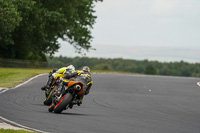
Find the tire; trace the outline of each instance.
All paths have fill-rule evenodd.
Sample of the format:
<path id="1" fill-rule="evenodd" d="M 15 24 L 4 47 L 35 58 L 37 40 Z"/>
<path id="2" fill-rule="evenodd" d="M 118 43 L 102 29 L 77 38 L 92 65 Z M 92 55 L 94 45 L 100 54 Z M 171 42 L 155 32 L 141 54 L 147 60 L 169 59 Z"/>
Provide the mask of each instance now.
<path id="1" fill-rule="evenodd" d="M 54 111 L 54 113 L 60 113 L 65 109 L 67 105 L 71 103 L 73 99 L 73 97 L 71 93 L 68 93 L 64 95 L 59 103 L 55 106 Z"/>
<path id="2" fill-rule="evenodd" d="M 49 109 L 47 110 L 50 112 L 52 112 L 54 108 L 54 106 L 50 105 Z"/>
<path id="3" fill-rule="evenodd" d="M 54 90 L 53 88 L 50 93 L 46 99 L 44 101 L 44 105 L 51 105 L 52 101 L 52 97 Z"/>

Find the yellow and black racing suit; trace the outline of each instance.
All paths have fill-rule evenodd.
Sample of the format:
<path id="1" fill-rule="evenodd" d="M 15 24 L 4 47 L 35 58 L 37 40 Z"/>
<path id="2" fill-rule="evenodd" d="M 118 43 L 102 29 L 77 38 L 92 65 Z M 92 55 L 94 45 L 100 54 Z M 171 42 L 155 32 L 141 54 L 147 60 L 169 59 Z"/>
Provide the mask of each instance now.
<path id="1" fill-rule="evenodd" d="M 53 73 L 50 72 L 49 74 L 49 78 L 46 85 L 40 89 L 44 90 L 49 89 L 50 89 L 50 88 L 55 82 L 58 78 L 65 78 L 63 77 L 68 78 L 66 77 L 70 78 L 69 75 L 70 75 L 74 76 L 71 74 L 75 72 L 75 73 L 77 72 L 69 69 L 66 68 L 68 67 L 63 67 L 59 69 Z"/>
<path id="2" fill-rule="evenodd" d="M 69 79 L 79 81 L 81 81 L 84 85 L 84 94 L 77 97 L 78 101 L 79 99 L 82 104 L 83 96 L 89 94 L 91 88 L 93 83 L 91 76 L 92 75 L 88 72 L 80 71 L 69 71 L 67 72 L 66 72 L 64 77 L 63 78 L 65 79 L 62 79 L 63 83 L 63 84 L 67 86 L 69 82 L 68 78 Z"/>
<path id="3" fill-rule="evenodd" d="M 83 94 L 87 95 L 89 92 L 92 86 L 93 82 L 91 76 L 92 75 L 88 72 L 81 71 L 77 71 L 77 73 L 76 80 L 81 81 L 84 85 L 84 87 L 85 93 Z"/>

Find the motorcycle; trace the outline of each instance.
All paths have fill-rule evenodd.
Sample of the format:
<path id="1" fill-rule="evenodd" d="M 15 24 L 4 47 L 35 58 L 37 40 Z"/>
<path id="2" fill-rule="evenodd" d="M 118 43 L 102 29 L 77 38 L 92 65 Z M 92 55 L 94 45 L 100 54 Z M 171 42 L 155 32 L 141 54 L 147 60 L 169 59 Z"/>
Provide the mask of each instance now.
<path id="1" fill-rule="evenodd" d="M 64 85 L 62 89 L 63 91 L 64 89 L 64 93 L 62 93 L 59 95 L 53 95 L 55 96 L 55 100 L 53 100 L 55 107 L 51 105 L 49 108 L 49 112 L 60 113 L 64 110 L 66 110 L 69 106 L 73 104 L 72 102 L 80 95 L 83 95 L 84 93 L 84 84 L 82 82 L 78 81 L 69 81 L 68 85 L 66 86 Z M 57 92 L 55 91 L 54 91 L 55 93 Z"/>

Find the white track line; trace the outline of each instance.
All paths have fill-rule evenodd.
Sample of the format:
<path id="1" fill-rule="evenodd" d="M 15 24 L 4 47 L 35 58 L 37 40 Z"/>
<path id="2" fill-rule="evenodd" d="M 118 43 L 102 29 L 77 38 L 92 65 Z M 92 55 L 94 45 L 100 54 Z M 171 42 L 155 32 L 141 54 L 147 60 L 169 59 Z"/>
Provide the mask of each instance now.
<path id="1" fill-rule="evenodd" d="M 38 77 L 41 76 L 45 75 L 47 73 L 43 74 L 40 74 L 35 76 L 20 84 L 14 87 L 9 89 L 7 88 L 3 88 L 2 92 L 1 90 L 0 93 L 0 94 L 8 90 L 15 89 L 25 84 Z"/>
<path id="2" fill-rule="evenodd" d="M 0 119 L 10 124 L 21 128 L 28 129 L 29 130 L 38 132 L 43 133 L 49 133 L 47 132 L 46 132 L 32 128 L 24 126 L 9 120 L 1 116 L 0 115 Z"/>
<path id="3" fill-rule="evenodd" d="M 21 125 L 15 122 L 9 120 L 1 116 L 0 115 L 0 119 L 6 122 L 19 127 L 30 130 L 43 133 L 49 133 L 44 131 L 43 131 L 28 127 Z M 41 76 L 45 75 L 47 73 L 43 74 L 40 74 L 33 77 L 23 83 L 22 83 L 18 85 L 13 88 L 9 89 L 6 88 L 6 89 L 0 92 L 0 94 L 9 90 L 18 88 L 19 87 L 25 84 L 38 77 Z"/>
<path id="4" fill-rule="evenodd" d="M 40 74 L 33 77 L 23 83 L 20 84 L 14 87 L 13 89 L 15 89 L 25 84 L 38 77 L 41 76 L 45 75 L 47 73 L 43 74 Z"/>
<path id="5" fill-rule="evenodd" d="M 200 82 L 197 82 L 197 85 L 200 86 Z"/>

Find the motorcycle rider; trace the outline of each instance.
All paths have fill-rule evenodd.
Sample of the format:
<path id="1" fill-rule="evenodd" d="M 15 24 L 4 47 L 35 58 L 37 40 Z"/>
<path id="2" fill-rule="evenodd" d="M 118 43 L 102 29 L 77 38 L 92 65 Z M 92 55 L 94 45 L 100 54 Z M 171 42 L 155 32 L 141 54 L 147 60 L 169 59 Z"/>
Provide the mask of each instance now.
<path id="1" fill-rule="evenodd" d="M 84 94 L 86 95 L 89 94 L 90 88 L 91 90 L 92 84 L 93 82 L 91 77 L 90 68 L 88 66 L 84 66 L 84 68 L 83 66 L 81 71 L 76 71 L 78 72 L 77 76 L 76 80 L 77 79 L 83 83 L 84 84 L 85 92 Z"/>
<path id="2" fill-rule="evenodd" d="M 75 101 L 73 101 L 72 105 L 69 107 L 72 108 L 73 104 L 76 104 L 80 106 L 81 103 L 82 105 L 82 102 L 84 95 L 88 95 L 92 86 L 93 83 L 90 72 L 90 68 L 88 66 L 84 66 L 81 71 L 77 71 L 76 81 L 77 79 L 77 81 L 81 81 L 84 85 L 84 94 L 79 96 Z"/>
<path id="3" fill-rule="evenodd" d="M 41 88 L 41 90 L 44 90 L 42 91 L 50 89 L 53 84 L 53 82 L 54 84 L 56 80 L 61 77 L 61 78 L 66 77 L 64 78 L 69 78 L 74 75 L 72 74 L 76 72 L 75 69 L 76 68 L 72 65 L 68 65 L 70 66 L 64 67 L 61 68 L 56 71 L 57 70 L 53 70 L 53 74 L 51 71 L 49 74 L 49 78 L 46 85 Z M 68 75 L 67 77 L 65 76 Z"/>
<path id="4" fill-rule="evenodd" d="M 82 103 L 84 95 L 88 95 L 92 86 L 93 83 L 90 72 L 90 68 L 88 66 L 84 66 L 83 68 L 82 66 L 82 70 L 76 71 L 72 73 L 73 72 L 70 72 L 63 77 L 63 79 L 57 81 L 58 86 L 59 86 L 57 90 L 54 92 L 52 100 L 52 104 L 49 108 L 50 113 L 53 109 L 55 105 L 54 102 L 55 104 L 55 95 L 60 96 L 60 94 L 62 94 L 66 93 L 64 89 L 63 91 L 63 85 L 67 86 L 69 82 L 69 80 L 65 80 L 65 79 L 74 78 L 74 80 L 79 81 L 81 81 L 84 85 L 84 94 L 77 96 L 77 97 L 69 106 L 70 109 L 71 107 L 72 109 L 73 105 L 77 104 L 79 107 Z"/>

